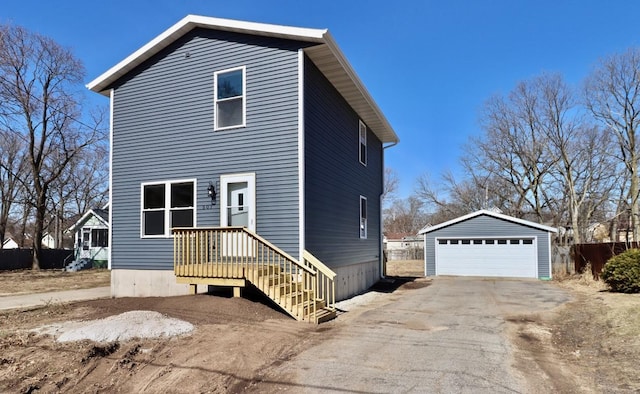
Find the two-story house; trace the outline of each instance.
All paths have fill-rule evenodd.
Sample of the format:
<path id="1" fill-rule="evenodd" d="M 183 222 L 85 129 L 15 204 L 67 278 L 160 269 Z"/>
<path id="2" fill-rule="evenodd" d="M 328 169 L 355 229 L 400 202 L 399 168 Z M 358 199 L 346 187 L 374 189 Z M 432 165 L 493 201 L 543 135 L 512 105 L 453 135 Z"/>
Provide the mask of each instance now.
<path id="1" fill-rule="evenodd" d="M 300 28 L 189 15 L 87 85 L 89 89 L 110 98 L 111 117 L 110 198 L 112 296 L 174 295 L 197 291 L 197 285 L 227 285 L 238 289 L 248 284 L 258 287 L 297 318 L 308 317 L 310 309 L 329 307 L 333 302 L 360 293 L 380 279 L 382 259 L 381 206 L 384 148 L 398 143 L 398 137 L 327 30 Z"/>

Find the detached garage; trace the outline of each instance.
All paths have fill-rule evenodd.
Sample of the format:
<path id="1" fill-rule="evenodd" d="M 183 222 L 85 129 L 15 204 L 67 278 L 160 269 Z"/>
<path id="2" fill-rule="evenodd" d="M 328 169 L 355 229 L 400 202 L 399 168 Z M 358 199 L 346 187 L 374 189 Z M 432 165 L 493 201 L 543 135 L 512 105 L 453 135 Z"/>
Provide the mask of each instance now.
<path id="1" fill-rule="evenodd" d="M 557 229 L 490 211 L 482 210 L 447 222 L 421 230 L 420 234 L 424 235 L 425 249 L 425 271 L 427 276 L 444 275 L 502 277 L 539 278 L 542 279 L 551 278 L 551 233 L 557 233 Z"/>

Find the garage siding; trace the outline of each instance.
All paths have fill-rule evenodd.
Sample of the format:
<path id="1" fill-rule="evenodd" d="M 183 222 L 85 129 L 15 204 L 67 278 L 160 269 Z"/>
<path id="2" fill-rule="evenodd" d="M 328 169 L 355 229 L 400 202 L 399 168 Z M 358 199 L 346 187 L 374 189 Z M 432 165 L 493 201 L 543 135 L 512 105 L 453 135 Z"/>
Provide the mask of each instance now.
<path id="1" fill-rule="evenodd" d="M 548 232 L 543 230 L 534 228 L 485 215 L 480 215 L 425 234 L 426 240 L 425 244 L 426 276 L 436 276 L 435 253 L 436 238 L 466 238 L 479 237 L 483 238 L 500 237 L 536 237 L 538 264 L 537 270 L 538 278 L 542 278 L 551 277 L 550 269 L 549 242 L 550 238 Z"/>

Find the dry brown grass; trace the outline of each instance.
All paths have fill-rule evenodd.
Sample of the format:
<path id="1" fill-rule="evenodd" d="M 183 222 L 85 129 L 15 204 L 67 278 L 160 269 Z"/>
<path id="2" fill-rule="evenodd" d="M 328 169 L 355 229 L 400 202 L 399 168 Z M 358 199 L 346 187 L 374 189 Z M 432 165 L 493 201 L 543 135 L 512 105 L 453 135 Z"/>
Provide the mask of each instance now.
<path id="1" fill-rule="evenodd" d="M 424 277 L 424 260 L 391 260 L 386 262 L 386 276 L 416 277 Z"/>
<path id="2" fill-rule="evenodd" d="M 14 295 L 66 290 L 91 288 L 105 286 L 109 286 L 110 282 L 110 271 L 106 269 L 93 269 L 76 272 L 68 272 L 57 270 L 42 270 L 36 271 L 30 270 L 8 271 L 0 271 L 0 296 L 5 295 Z"/>

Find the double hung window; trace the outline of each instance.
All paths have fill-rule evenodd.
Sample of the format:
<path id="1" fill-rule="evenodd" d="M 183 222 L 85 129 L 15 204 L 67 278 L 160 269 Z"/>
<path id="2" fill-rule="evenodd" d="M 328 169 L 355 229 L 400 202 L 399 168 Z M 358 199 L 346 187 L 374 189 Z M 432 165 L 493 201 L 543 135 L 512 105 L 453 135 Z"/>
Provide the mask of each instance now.
<path id="1" fill-rule="evenodd" d="M 158 237 L 169 236 L 171 228 L 176 227 L 194 227 L 195 223 L 195 180 L 182 181 L 142 184 L 142 206 L 141 231 L 143 237 Z"/>
<path id="2" fill-rule="evenodd" d="M 214 72 L 215 130 L 221 130 L 229 128 L 240 127 L 245 126 L 246 120 L 246 93 L 245 66 L 221 71 Z"/>

